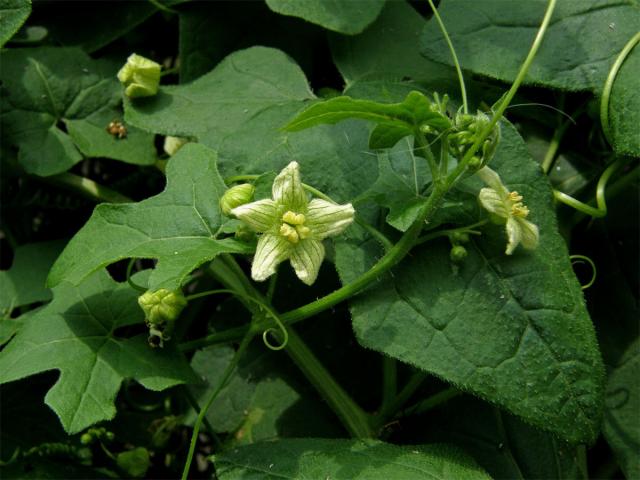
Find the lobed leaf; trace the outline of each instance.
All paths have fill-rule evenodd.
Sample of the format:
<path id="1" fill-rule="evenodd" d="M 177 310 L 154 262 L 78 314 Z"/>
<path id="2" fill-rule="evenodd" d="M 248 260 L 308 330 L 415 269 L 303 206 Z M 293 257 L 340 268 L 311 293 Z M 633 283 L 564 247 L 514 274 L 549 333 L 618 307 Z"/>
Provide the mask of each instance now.
<path id="1" fill-rule="evenodd" d="M 0 353 L 0 384 L 13 381 L 49 370 L 60 370 L 60 378 L 45 396 L 45 403 L 55 411 L 68 434 L 76 433 L 95 423 L 113 418 L 116 413 L 114 400 L 123 379 L 133 378 L 149 389 L 162 390 L 177 384 L 198 381 L 181 353 L 171 347 L 160 350 L 150 348 L 144 334 L 128 339 L 116 337 L 115 332 L 118 327 L 144 322 L 143 314 L 136 301 L 138 293 L 127 285 L 114 282 L 104 270 L 94 273 L 77 286 L 65 281 L 54 287 L 54 300 L 27 320 L 17 335 Z"/>
<path id="2" fill-rule="evenodd" d="M 224 220 L 219 210 L 218 201 L 227 188 L 217 172 L 215 152 L 202 145 L 192 143 L 183 146 L 170 161 L 167 168 L 167 185 L 164 191 L 156 196 L 137 203 L 125 204 L 105 204 L 99 205 L 83 228 L 74 236 L 52 268 L 47 282 L 53 287 L 65 280 L 76 285 L 93 272 L 119 260 L 130 258 L 155 258 L 158 262 L 150 277 L 149 288 L 154 289 L 160 288 L 177 289 L 192 270 L 222 253 L 251 253 L 251 247 L 232 239 L 217 239 L 216 235 Z"/>

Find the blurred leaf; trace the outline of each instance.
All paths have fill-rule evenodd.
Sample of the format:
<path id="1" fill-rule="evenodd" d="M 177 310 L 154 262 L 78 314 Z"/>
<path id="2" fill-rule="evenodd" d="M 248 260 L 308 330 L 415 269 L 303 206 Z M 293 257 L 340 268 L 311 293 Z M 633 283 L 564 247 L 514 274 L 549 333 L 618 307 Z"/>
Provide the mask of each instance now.
<path id="1" fill-rule="evenodd" d="M 118 453 L 116 457 L 116 464 L 122 469 L 131 477 L 136 478 L 141 478 L 145 476 L 148 470 L 151 465 L 151 461 L 149 456 L 149 452 L 146 448 L 138 447 L 131 450 Z"/>
<path id="2" fill-rule="evenodd" d="M 489 479 L 490 477 L 467 456 L 454 448 L 442 445 L 398 446 L 374 440 L 329 440 L 300 438 L 260 443 L 231 450 L 213 457 L 219 478 L 224 480 L 276 477 L 290 479 L 309 478 L 343 480 L 386 480 L 391 478 L 407 480 L 431 478 L 440 480 L 451 479 Z"/>
<path id="3" fill-rule="evenodd" d="M 2 47 L 18 30 L 27 19 L 31 12 L 31 0 L 0 0 L 0 47 Z"/>

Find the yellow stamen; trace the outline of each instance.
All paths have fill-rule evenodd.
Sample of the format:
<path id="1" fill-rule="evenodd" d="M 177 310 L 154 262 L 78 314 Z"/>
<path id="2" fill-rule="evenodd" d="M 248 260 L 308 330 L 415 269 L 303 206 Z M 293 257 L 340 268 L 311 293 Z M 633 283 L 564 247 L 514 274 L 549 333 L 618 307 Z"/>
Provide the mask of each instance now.
<path id="1" fill-rule="evenodd" d="M 289 242 L 294 243 L 298 243 L 299 239 L 299 236 L 297 230 L 286 223 L 281 226 L 280 230 L 280 234 L 286 238 Z"/>
<path id="2" fill-rule="evenodd" d="M 310 233 L 310 229 L 308 227 L 301 225 L 299 225 L 295 227 L 300 239 L 304 239 L 309 237 Z"/>
<path id="3" fill-rule="evenodd" d="M 529 209 L 523 204 L 520 202 L 513 205 L 512 204 L 511 211 L 512 215 L 518 217 L 527 217 L 529 213 Z"/>
<path id="4" fill-rule="evenodd" d="M 516 191 L 512 191 L 514 192 L 510 192 L 508 196 L 510 200 L 514 202 L 518 202 L 522 201 L 523 197 Z"/>
<path id="5" fill-rule="evenodd" d="M 282 221 L 287 223 L 291 225 L 303 225 L 306 219 L 305 218 L 304 214 L 298 214 L 291 211 L 286 211 L 282 217 Z"/>

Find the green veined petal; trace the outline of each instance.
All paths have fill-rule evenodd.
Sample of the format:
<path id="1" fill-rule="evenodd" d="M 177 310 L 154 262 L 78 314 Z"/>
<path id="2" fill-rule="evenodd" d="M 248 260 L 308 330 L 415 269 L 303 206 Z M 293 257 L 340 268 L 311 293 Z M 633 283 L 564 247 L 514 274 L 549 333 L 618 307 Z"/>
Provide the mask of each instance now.
<path id="1" fill-rule="evenodd" d="M 312 285 L 316 279 L 325 254 L 325 250 L 321 241 L 310 238 L 299 242 L 292 250 L 290 260 L 296 274 L 301 281 L 308 285 Z"/>
<path id="2" fill-rule="evenodd" d="M 303 188 L 300 178 L 299 166 L 297 162 L 292 162 L 275 177 L 272 189 L 273 199 L 277 204 L 285 206 L 287 209 L 297 213 L 305 213 L 308 201 L 306 192 Z"/>
<path id="3" fill-rule="evenodd" d="M 321 199 L 313 199 L 308 206 L 305 225 L 311 230 L 311 235 L 315 238 L 321 240 L 330 236 L 334 236 L 341 233 L 353 222 L 354 218 L 355 212 L 351 204 L 341 205 L 337 205 Z"/>
<path id="4" fill-rule="evenodd" d="M 251 275 L 254 280 L 259 281 L 263 281 L 275 273 L 277 266 L 291 255 L 292 251 L 292 244 L 282 236 L 266 233 L 259 238 L 255 255 L 252 264 Z"/>
<path id="5" fill-rule="evenodd" d="M 275 226 L 279 225 L 280 221 L 277 215 L 277 208 L 275 202 L 270 199 L 266 199 L 242 205 L 231 210 L 230 213 L 245 223 L 250 227 L 257 232 L 265 232 L 271 229 Z"/>

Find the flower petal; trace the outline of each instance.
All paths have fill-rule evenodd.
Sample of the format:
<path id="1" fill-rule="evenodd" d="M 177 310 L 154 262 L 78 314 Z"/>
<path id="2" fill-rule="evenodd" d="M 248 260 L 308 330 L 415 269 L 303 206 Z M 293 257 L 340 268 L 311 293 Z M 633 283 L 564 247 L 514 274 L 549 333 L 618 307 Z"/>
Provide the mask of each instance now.
<path id="1" fill-rule="evenodd" d="M 291 264 L 294 269 L 296 274 L 301 281 L 308 285 L 312 285 L 316 279 L 325 254 L 325 250 L 321 241 L 312 238 L 300 241 L 292 250 L 290 260 Z"/>
<path id="2" fill-rule="evenodd" d="M 272 190 L 273 198 L 277 204 L 283 205 L 289 210 L 299 213 L 304 213 L 308 202 L 307 195 L 303 188 L 300 178 L 299 165 L 296 161 L 292 162 L 279 173 L 274 180 Z"/>
<path id="3" fill-rule="evenodd" d="M 292 244 L 282 236 L 266 233 L 259 238 L 255 255 L 252 263 L 251 274 L 253 280 L 258 281 L 263 281 L 275 273 L 277 267 L 280 263 L 288 258 L 292 252 Z"/>
<path id="4" fill-rule="evenodd" d="M 521 218 L 515 219 L 520 223 L 521 237 L 521 243 L 524 248 L 531 250 L 536 248 L 538 244 L 539 240 L 539 230 L 537 226 L 531 222 L 525 219 Z"/>
<path id="5" fill-rule="evenodd" d="M 506 230 L 508 238 L 507 248 L 505 252 L 507 255 L 511 255 L 521 240 L 522 235 L 521 228 L 519 221 L 513 217 L 509 217 L 506 224 Z"/>
<path id="6" fill-rule="evenodd" d="M 355 212 L 351 204 L 341 205 L 337 205 L 321 199 L 313 199 L 308 206 L 305 225 L 310 229 L 313 238 L 321 240 L 327 237 L 337 235 L 344 231 L 354 220 Z"/>
<path id="7" fill-rule="evenodd" d="M 482 206 L 489 212 L 506 219 L 509 215 L 507 203 L 504 198 L 499 192 L 492 188 L 482 188 L 479 193 L 479 200 Z"/>
<path id="8" fill-rule="evenodd" d="M 502 195 L 507 195 L 509 192 L 503 183 L 500 177 L 497 172 L 486 166 L 478 170 L 476 173 L 481 180 L 489 187 L 497 192 Z"/>
<path id="9" fill-rule="evenodd" d="M 270 199 L 266 199 L 242 205 L 231 210 L 230 213 L 245 223 L 254 230 L 258 232 L 265 232 L 279 223 L 279 219 L 277 215 L 277 209 L 274 201 Z"/>

